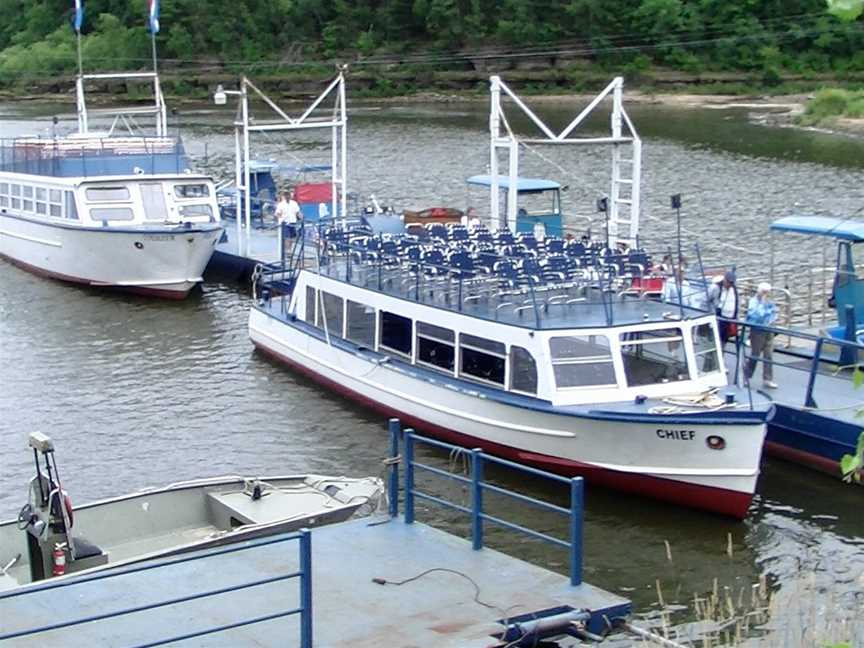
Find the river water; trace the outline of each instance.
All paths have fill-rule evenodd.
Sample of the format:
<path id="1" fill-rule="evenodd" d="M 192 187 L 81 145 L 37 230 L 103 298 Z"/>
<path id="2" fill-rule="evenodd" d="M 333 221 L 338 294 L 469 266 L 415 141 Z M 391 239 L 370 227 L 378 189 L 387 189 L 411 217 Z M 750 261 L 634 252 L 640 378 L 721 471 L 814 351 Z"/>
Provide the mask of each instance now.
<path id="1" fill-rule="evenodd" d="M 379 474 L 386 443 L 383 420 L 255 354 L 245 332 L 250 296 L 244 286 L 210 282 L 184 302 L 172 303 L 72 287 L 35 277 L 0 261 L 0 518 L 12 517 L 25 500 L 32 459 L 26 448 L 27 433 L 38 429 L 54 437 L 65 484 L 77 502 L 185 479 L 228 473 L 257 474 L 304 472 Z M 585 516 L 585 579 L 633 599 L 643 623 L 666 623 L 685 635 L 707 627 L 690 625 L 699 618 L 724 616 L 730 603 L 739 617 L 752 608 L 765 608 L 738 625 L 727 628 L 728 641 L 767 646 L 801 646 L 853 637 L 864 646 L 864 491 L 783 462 L 765 459 L 755 502 L 745 522 L 737 522 L 588 487 Z M 795 212 L 848 215 L 864 207 L 864 140 L 754 125 L 744 111 L 635 106 L 629 110 L 644 139 L 644 239 L 654 250 L 674 245 L 675 220 L 668 207 L 669 194 L 682 193 L 685 246 L 698 241 L 706 264 L 733 264 L 750 275 L 765 271 L 767 225 L 772 219 Z M 466 191 L 464 178 L 488 170 L 487 110 L 483 104 L 352 105 L 349 134 L 349 186 L 400 209 L 442 205 L 482 204 L 486 196 Z M 521 175 L 551 177 L 567 185 L 565 208 L 588 216 L 609 181 L 609 151 L 596 147 L 536 147 L 522 152 Z M 198 164 L 218 173 L 231 173 L 233 144 L 229 112 L 189 105 L 177 115 L 187 148 Z M 65 104 L 0 104 L 0 137 L 52 132 L 51 115 L 69 110 Z M 290 141 L 276 137 L 256 140 L 256 156 L 313 163 L 329 161 L 328 137 L 309 133 Z M 562 571 L 565 557 L 530 541 L 492 530 L 491 544 Z M 512 506 L 505 512 L 517 521 L 561 534 L 562 523 Z M 782 247 L 784 267 L 792 273 L 814 256 L 813 248 Z M 566 125 L 579 107 L 544 105 L 539 112 L 553 125 Z M 422 506 L 419 517 L 464 532 L 463 520 Z M 519 480 L 530 492 L 562 502 L 565 494 L 540 482 Z M 693 598 L 711 599 L 715 590 L 723 612 L 696 611 Z M 60 113 L 59 132 L 71 130 L 72 116 Z M 593 133 L 603 128 L 602 118 L 587 124 Z M 527 122 L 513 118 L 514 127 L 527 133 Z M 447 457 L 426 453 L 429 460 L 447 464 Z M 504 484 L 514 477 L 491 471 Z"/>

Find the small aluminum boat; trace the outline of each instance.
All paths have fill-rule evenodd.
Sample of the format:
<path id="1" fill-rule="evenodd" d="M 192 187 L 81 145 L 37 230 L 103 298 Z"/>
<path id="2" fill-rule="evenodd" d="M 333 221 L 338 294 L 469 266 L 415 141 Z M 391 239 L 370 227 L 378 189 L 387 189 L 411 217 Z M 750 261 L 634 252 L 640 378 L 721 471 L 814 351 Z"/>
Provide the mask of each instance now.
<path id="1" fill-rule="evenodd" d="M 36 465 L 36 476 L 30 480 L 28 501 L 15 520 L 0 522 L 0 592 L 44 579 L 126 564 L 308 527 L 315 527 L 373 513 L 383 497 L 384 489 L 381 480 L 373 477 L 356 478 L 301 475 L 248 479 L 237 475 L 184 482 L 73 507 L 60 481 L 52 439 L 40 433 L 32 433 L 29 439 Z"/>

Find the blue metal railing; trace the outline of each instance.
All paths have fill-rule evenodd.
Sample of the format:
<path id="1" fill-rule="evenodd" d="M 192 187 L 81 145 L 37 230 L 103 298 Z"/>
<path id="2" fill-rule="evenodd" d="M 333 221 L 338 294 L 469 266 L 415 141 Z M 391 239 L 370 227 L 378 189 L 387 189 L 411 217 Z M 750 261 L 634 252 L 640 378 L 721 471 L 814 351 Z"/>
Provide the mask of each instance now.
<path id="1" fill-rule="evenodd" d="M 93 614 L 88 616 L 0 634 L 0 641 L 16 638 L 165 607 L 214 596 L 296 578 L 300 579 L 300 605 L 295 608 L 207 628 L 142 644 L 136 644 L 135 648 L 148 648 L 212 634 L 294 615 L 300 615 L 300 648 L 312 648 L 312 600 L 311 533 L 303 528 L 298 533 L 215 549 L 206 552 L 123 569 L 97 573 L 72 580 L 51 581 L 37 584 L 24 589 L 0 593 L 0 600 L 82 584 L 209 558 L 214 556 L 234 553 L 295 540 L 299 541 L 299 570 L 253 581 L 108 612 Z"/>
<path id="2" fill-rule="evenodd" d="M 415 521 L 415 499 L 421 499 L 470 515 L 472 546 L 476 551 L 484 547 L 484 522 L 489 522 L 536 539 L 567 549 L 569 554 L 571 585 L 576 586 L 582 583 L 584 486 L 582 477 L 567 478 L 490 455 L 479 449 L 466 450 L 470 453 L 470 476 L 466 477 L 415 461 L 415 443 L 418 442 L 451 452 L 461 447 L 419 435 L 407 428 L 402 435 L 404 446 L 401 462 L 404 466 L 404 519 L 409 525 Z M 487 491 L 509 497 L 543 510 L 562 514 L 569 517 L 569 542 L 502 519 L 483 511 L 483 494 Z M 570 491 L 570 509 L 536 499 L 486 482 L 484 478 L 484 465 L 488 462 L 569 485 Z M 415 473 L 419 470 L 467 485 L 470 490 L 470 507 L 463 506 L 418 490 L 415 484 Z M 399 472 L 398 466 L 399 454 L 400 422 L 396 419 L 391 419 L 388 426 L 391 438 L 391 457 L 388 468 L 389 512 L 392 517 L 398 516 Z"/>

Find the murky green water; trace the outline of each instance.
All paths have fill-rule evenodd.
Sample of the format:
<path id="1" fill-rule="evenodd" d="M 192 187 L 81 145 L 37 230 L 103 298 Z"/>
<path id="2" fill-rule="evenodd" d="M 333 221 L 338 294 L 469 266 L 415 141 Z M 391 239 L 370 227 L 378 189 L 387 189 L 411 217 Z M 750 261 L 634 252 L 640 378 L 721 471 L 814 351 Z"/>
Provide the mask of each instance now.
<path id="1" fill-rule="evenodd" d="M 55 437 L 66 485 L 78 502 L 178 480 L 225 473 L 285 473 L 307 471 L 355 474 L 379 474 L 386 441 L 383 421 L 255 354 L 245 332 L 249 295 L 243 287 L 213 283 L 180 304 L 106 294 L 39 279 L 0 261 L 0 515 L 11 518 L 25 499 L 32 460 L 26 449 L 26 434 L 38 429 Z M 751 515 L 741 523 L 589 487 L 586 497 L 585 580 L 632 598 L 641 614 L 657 616 L 657 581 L 667 608 L 673 611 L 717 587 L 720 595 L 750 601 L 752 584 L 765 577 L 774 600 L 767 616 L 752 620 L 751 642 L 775 646 L 812 645 L 801 627 L 817 628 L 821 640 L 854 635 L 864 644 L 864 491 L 786 463 L 766 460 Z M 864 207 L 864 140 L 785 129 L 770 129 L 749 123 L 743 111 L 689 110 L 638 105 L 630 112 L 644 139 L 644 239 L 654 250 L 673 245 L 674 220 L 667 206 L 670 193 L 683 193 L 686 245 L 698 240 L 707 263 L 732 263 L 752 274 L 764 269 L 767 223 L 791 212 L 849 214 Z M 445 204 L 460 206 L 487 198 L 465 190 L 464 177 L 487 170 L 488 150 L 484 104 L 417 105 L 353 106 L 349 134 L 349 187 L 401 209 Z M 569 186 L 565 199 L 569 210 L 592 216 L 595 197 L 608 189 L 610 154 L 601 148 L 538 148 L 522 152 L 522 174 L 553 178 Z M 215 113 L 206 107 L 184 107 L 178 115 L 188 151 L 214 172 L 231 172 L 233 144 L 229 112 Z M 69 106 L 0 104 L 0 136 L 51 132 L 51 115 Z M 321 135 L 305 134 L 294 143 L 276 137 L 257 139 L 258 157 L 328 162 L 329 142 Z M 565 557 L 524 539 L 490 529 L 491 544 L 562 570 Z M 565 528 L 560 522 L 493 501 L 500 512 L 559 534 Z M 422 508 L 419 517 L 465 529 L 465 524 L 449 514 Z M 545 106 L 541 112 L 552 122 L 564 126 L 576 110 Z M 787 269 L 806 263 L 813 250 L 784 248 Z M 531 492 L 563 501 L 564 494 L 537 481 L 526 483 Z M 693 619 L 690 611 L 672 613 L 673 625 Z M 70 129 L 70 115 L 64 114 L 57 128 Z M 855 620 L 846 630 L 838 625 L 842 617 Z M 588 124 L 595 132 L 603 126 L 600 120 Z M 513 477 L 492 472 L 505 483 Z"/>

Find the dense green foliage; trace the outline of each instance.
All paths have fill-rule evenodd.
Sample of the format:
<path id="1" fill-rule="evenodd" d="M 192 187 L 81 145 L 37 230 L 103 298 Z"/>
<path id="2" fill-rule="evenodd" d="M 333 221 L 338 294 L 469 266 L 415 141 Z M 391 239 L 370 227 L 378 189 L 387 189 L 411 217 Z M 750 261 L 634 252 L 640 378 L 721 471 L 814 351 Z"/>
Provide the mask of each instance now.
<path id="1" fill-rule="evenodd" d="M 234 70 L 257 63 L 257 71 L 272 71 L 312 60 L 374 58 L 387 62 L 405 61 L 453 69 L 470 66 L 462 54 L 488 48 L 525 55 L 531 47 L 565 53 L 569 59 L 585 59 L 638 71 L 656 64 L 692 72 L 727 70 L 754 71 L 768 82 L 784 73 L 826 73 L 864 70 L 864 32 L 861 20 L 846 22 L 828 12 L 823 0 L 497 0 L 209 0 L 162 0 L 159 56 L 166 64 L 192 71 L 228 68 Z M 75 70 L 75 38 L 69 25 L 73 0 L 0 0 L 0 83 L 19 82 Z M 88 68 L 144 67 L 149 59 L 149 36 L 145 28 L 146 0 L 85 0 L 83 52 Z"/>
<path id="2" fill-rule="evenodd" d="M 807 103 L 804 114 L 800 118 L 799 122 L 805 125 L 811 125 L 820 124 L 835 117 L 864 118 L 864 91 L 851 91 L 835 88 L 827 88 L 819 91 Z"/>

